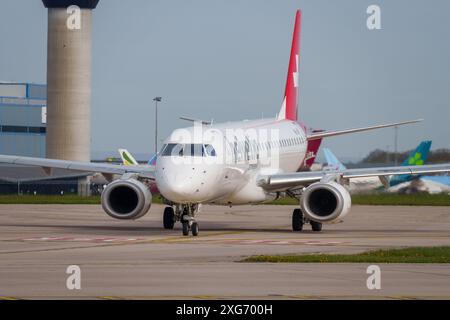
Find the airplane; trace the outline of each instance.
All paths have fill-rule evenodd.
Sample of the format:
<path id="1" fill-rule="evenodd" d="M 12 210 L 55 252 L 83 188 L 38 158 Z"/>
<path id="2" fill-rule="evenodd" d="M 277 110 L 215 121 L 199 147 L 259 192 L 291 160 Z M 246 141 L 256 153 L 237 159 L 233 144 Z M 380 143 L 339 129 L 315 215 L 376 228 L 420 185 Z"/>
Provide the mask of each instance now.
<path id="1" fill-rule="evenodd" d="M 352 179 L 347 185 L 349 191 L 360 192 L 373 190 L 383 187 L 387 189 L 394 186 L 419 178 L 419 176 L 407 175 L 398 175 L 390 177 L 386 176 L 380 179 L 379 177 L 364 177 Z M 422 141 L 410 154 L 400 166 L 406 166 L 423 165 L 426 161 L 431 145 L 432 141 Z M 345 170 L 347 169 L 337 157 L 333 153 L 330 149 L 324 147 L 323 151 L 327 164 L 328 165 L 322 169 L 326 170 Z"/>
<path id="2" fill-rule="evenodd" d="M 406 193 L 425 192 L 431 194 L 436 194 L 445 193 L 450 194 L 450 176 L 446 175 L 422 175 L 417 178 L 411 181 L 401 183 L 395 186 L 389 188 L 387 191 L 393 193 Z"/>
<path id="3" fill-rule="evenodd" d="M 118 151 L 120 155 L 123 165 L 129 166 L 132 165 L 139 165 L 139 164 L 127 149 L 119 148 Z"/>
<path id="4" fill-rule="evenodd" d="M 127 149 L 119 148 L 118 151 L 122 161 L 123 165 L 132 165 L 136 166 L 141 165 L 135 159 L 132 155 Z M 156 164 L 157 153 L 150 158 L 150 159 L 147 164 L 154 167 Z"/>
<path id="5" fill-rule="evenodd" d="M 409 121 L 334 131 L 310 130 L 297 117 L 299 74 L 299 45 L 301 13 L 299 9 L 295 16 L 294 30 L 284 97 L 280 111 L 275 118 L 208 124 L 194 122 L 193 126 L 174 130 L 165 141 L 159 153 L 155 168 L 147 165 L 143 166 L 93 163 L 30 157 L 0 155 L 0 163 L 39 166 L 50 174 L 52 168 L 62 168 L 86 172 L 101 173 L 110 182 L 101 194 L 102 209 L 110 216 L 117 219 L 138 219 L 149 211 L 152 200 L 152 192 L 158 192 L 166 205 L 163 216 L 164 229 L 173 229 L 176 222 L 181 222 L 183 235 L 199 235 L 199 227 L 195 217 L 203 203 L 229 206 L 248 204 L 258 204 L 288 196 L 298 199 L 299 206 L 292 213 L 292 230 L 299 231 L 309 222 L 313 231 L 322 231 L 322 224 L 341 220 L 349 213 L 351 206 L 351 196 L 340 182 L 356 178 L 412 174 L 443 173 L 450 172 L 450 164 L 414 166 L 402 166 L 375 168 L 313 171 L 304 172 L 310 148 L 320 140 L 329 137 L 414 123 L 421 120 Z"/>
<path id="6" fill-rule="evenodd" d="M 409 156 L 403 161 L 402 166 L 415 165 L 423 165 L 427 160 L 428 155 L 431 147 L 432 141 L 423 141 L 415 150 L 411 152 Z M 389 182 L 389 187 L 393 187 L 402 183 L 410 181 L 417 178 L 417 176 L 407 175 L 398 175 L 392 177 Z M 418 177 L 421 178 L 421 176 Z"/>

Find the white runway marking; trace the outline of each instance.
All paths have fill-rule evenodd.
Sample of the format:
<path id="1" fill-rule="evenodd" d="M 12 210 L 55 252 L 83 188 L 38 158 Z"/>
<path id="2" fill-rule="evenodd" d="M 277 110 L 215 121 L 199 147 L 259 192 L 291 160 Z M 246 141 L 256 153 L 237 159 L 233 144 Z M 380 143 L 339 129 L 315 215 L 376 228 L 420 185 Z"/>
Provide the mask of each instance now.
<path id="1" fill-rule="evenodd" d="M 287 239 L 247 239 L 231 238 L 233 239 L 225 238 L 187 238 L 188 242 L 192 239 L 192 242 L 203 244 L 218 244 L 253 245 L 323 245 L 335 245 L 342 244 L 345 242 L 335 241 L 331 241 L 309 240 Z M 170 243 L 184 243 L 183 239 L 167 242 Z"/>
<path id="2" fill-rule="evenodd" d="M 32 241 L 41 242 L 50 241 L 57 242 L 55 241 L 66 242 L 88 242 L 101 243 L 122 242 L 131 242 L 136 241 L 147 240 L 149 239 L 141 238 L 113 238 L 109 237 L 105 238 L 92 237 L 94 238 L 78 237 L 33 237 L 35 238 L 30 238 L 18 239 L 21 241 Z"/>
<path id="3" fill-rule="evenodd" d="M 218 239 L 211 238 L 207 239 L 197 238 L 181 238 L 178 240 L 171 240 L 167 243 L 182 243 L 186 240 L 195 240 L 195 243 L 223 243 L 241 245 L 319 245 L 336 245 L 341 244 L 344 242 L 332 241 L 304 240 L 290 239 L 281 239 L 277 240 L 265 239 L 256 240 L 244 239 Z M 31 238 L 26 238 L 18 239 L 19 241 L 46 242 L 80 242 L 103 243 L 117 243 L 156 240 L 149 238 L 135 238 L 113 237 L 39 237 L 33 237 Z"/>
<path id="4" fill-rule="evenodd" d="M 270 240 L 265 239 L 261 240 L 233 240 L 229 242 L 234 242 L 238 244 L 248 244 L 248 245 L 252 244 L 273 245 L 334 245 L 341 244 L 344 242 L 332 241 L 321 241 L 299 240 Z"/>

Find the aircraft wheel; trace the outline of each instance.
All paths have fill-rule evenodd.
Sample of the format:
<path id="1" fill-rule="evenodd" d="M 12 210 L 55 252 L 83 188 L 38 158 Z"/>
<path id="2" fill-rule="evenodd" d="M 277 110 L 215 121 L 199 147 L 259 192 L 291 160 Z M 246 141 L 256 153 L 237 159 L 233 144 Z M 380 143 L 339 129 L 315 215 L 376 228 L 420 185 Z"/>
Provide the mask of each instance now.
<path id="1" fill-rule="evenodd" d="M 300 209 L 296 209 L 293 211 L 292 218 L 292 230 L 295 231 L 301 231 L 303 227 L 303 214 L 301 210 Z"/>
<path id="2" fill-rule="evenodd" d="M 187 221 L 183 221 L 182 224 L 182 232 L 183 236 L 188 236 L 189 234 L 189 222 Z"/>
<path id="3" fill-rule="evenodd" d="M 191 231 L 193 236 L 198 236 L 199 230 L 198 224 L 197 222 L 193 222 L 191 226 Z"/>
<path id="4" fill-rule="evenodd" d="M 164 210 L 163 219 L 163 223 L 164 229 L 173 229 L 175 221 L 174 209 L 171 207 L 166 207 Z"/>
<path id="5" fill-rule="evenodd" d="M 318 232 L 322 230 L 322 223 L 314 221 L 310 221 L 311 226 L 313 231 Z"/>

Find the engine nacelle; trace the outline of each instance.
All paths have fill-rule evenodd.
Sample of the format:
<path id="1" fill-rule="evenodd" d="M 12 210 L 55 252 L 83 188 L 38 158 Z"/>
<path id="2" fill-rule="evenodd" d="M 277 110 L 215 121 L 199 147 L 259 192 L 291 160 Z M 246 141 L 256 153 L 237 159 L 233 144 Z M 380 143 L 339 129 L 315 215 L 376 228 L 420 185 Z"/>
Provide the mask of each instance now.
<path id="1" fill-rule="evenodd" d="M 304 214 L 311 220 L 319 222 L 330 222 L 341 219 L 350 211 L 351 203 L 351 198 L 349 192 L 341 185 L 335 182 L 331 182 L 325 183 L 319 182 L 313 184 L 306 188 L 302 195 L 301 202 L 301 207 Z"/>
<path id="2" fill-rule="evenodd" d="M 137 219 L 145 215 L 150 208 L 152 200 L 152 196 L 148 186 L 137 180 L 132 178 L 130 179 L 118 179 L 107 185 L 107 187 L 102 191 L 101 200 L 103 210 L 110 216 L 117 219 Z"/>

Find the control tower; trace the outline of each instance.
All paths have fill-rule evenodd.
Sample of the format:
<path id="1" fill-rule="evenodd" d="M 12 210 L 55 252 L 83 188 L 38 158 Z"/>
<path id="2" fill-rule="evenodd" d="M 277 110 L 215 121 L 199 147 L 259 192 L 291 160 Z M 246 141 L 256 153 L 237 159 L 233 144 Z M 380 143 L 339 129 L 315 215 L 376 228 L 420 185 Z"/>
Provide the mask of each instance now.
<path id="1" fill-rule="evenodd" d="M 91 161 L 90 152 L 90 113 L 91 91 L 91 47 L 92 11 L 97 5 L 100 0 L 41 0 L 48 11 L 47 56 L 47 122 L 46 145 L 46 157 L 49 158 L 87 162 Z M 89 195 L 89 178 L 82 178 L 78 184 L 78 194 L 83 195 Z"/>
<path id="2" fill-rule="evenodd" d="M 91 90 L 91 46 L 92 12 L 100 0 L 43 0 L 43 4 L 48 10 L 47 66 L 47 120 L 46 153 L 47 158 L 82 161 L 86 162 L 90 161 L 90 112 Z M 74 12 L 74 7 L 68 8 L 74 5 L 81 9 Z M 78 24 L 70 24 L 76 20 Z"/>

